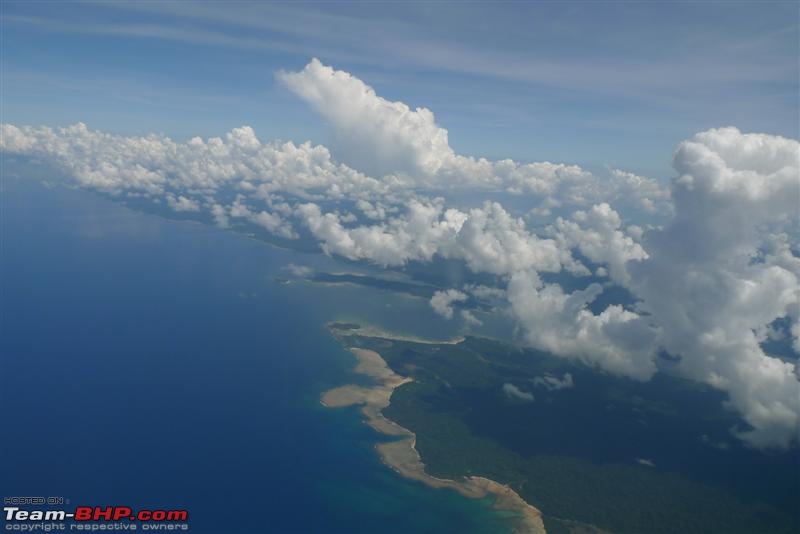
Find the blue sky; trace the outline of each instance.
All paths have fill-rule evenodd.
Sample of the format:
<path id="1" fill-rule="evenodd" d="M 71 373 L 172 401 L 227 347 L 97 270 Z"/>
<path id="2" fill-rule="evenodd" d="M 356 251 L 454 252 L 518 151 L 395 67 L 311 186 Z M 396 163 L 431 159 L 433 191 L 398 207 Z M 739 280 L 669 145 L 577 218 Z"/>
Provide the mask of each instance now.
<path id="1" fill-rule="evenodd" d="M 275 71 L 301 69 L 312 57 L 358 76 L 387 98 L 432 109 L 457 153 L 524 161 L 551 160 L 599 168 L 609 165 L 659 177 L 669 176 L 671 154 L 678 142 L 706 128 L 733 125 L 743 130 L 798 138 L 798 4 L 758 2 L 472 3 L 427 2 L 400 4 L 384 3 L 226 3 L 67 3 L 2 2 L 3 53 L 3 123 L 60 126 L 82 121 L 92 128 L 128 134 L 159 132 L 178 138 L 217 136 L 241 124 L 251 124 L 261 139 L 275 138 L 326 143 L 331 139 L 325 123 L 275 79 Z"/>

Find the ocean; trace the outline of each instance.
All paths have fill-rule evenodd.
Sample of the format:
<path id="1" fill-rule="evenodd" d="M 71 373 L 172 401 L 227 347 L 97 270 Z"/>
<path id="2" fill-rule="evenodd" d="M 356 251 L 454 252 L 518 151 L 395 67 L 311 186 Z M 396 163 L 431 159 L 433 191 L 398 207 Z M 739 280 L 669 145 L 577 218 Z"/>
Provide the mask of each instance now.
<path id="1" fill-rule="evenodd" d="M 141 213 L 87 191 L 48 187 L 29 179 L 4 177 L 2 196 L 1 388 L 3 415 L 0 478 L 3 496 L 51 496 L 67 498 L 72 506 L 128 506 L 135 509 L 187 509 L 190 532 L 504 532 L 503 516 L 485 503 L 403 479 L 381 463 L 373 447 L 382 437 L 363 424 L 358 409 L 330 410 L 318 404 L 323 390 L 354 380 L 352 356 L 329 336 L 323 324 L 332 320 L 363 321 L 411 333 L 439 337 L 455 334 L 454 326 L 437 317 L 424 300 L 357 286 L 278 282 L 290 263 L 335 271 L 353 267 L 324 256 L 280 249 L 227 230 Z"/>

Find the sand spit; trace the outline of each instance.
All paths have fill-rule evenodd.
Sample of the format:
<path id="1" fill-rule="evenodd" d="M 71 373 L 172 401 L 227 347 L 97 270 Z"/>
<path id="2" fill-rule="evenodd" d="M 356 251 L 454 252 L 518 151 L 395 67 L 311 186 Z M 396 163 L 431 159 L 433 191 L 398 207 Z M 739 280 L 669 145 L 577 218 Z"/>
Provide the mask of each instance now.
<path id="1" fill-rule="evenodd" d="M 540 511 L 526 502 L 510 487 L 482 477 L 472 476 L 459 480 L 451 480 L 432 477 L 425 472 L 425 467 L 415 446 L 416 438 L 415 434 L 383 416 L 382 410 L 388 406 L 394 389 L 412 380 L 393 372 L 377 352 L 358 348 L 349 348 L 358 360 L 355 371 L 376 380 L 373 387 L 347 385 L 329 390 L 322 395 L 321 404 L 333 408 L 360 404 L 367 423 L 378 432 L 400 438 L 395 441 L 377 444 L 376 448 L 385 464 L 403 476 L 423 483 L 431 487 L 452 489 L 469 498 L 481 499 L 490 496 L 494 497 L 494 509 L 517 513 L 511 520 L 514 531 L 539 534 L 546 534 Z M 348 330 L 354 334 L 364 335 L 363 328 Z"/>
<path id="2" fill-rule="evenodd" d="M 334 323 L 328 325 L 329 328 L 337 338 L 341 336 L 352 335 L 390 340 L 401 341 L 423 344 L 441 344 L 456 345 L 462 342 L 467 338 L 460 336 L 448 339 L 440 340 L 427 339 L 414 336 L 407 335 L 385 331 L 373 326 L 365 325 L 359 325 L 356 327 L 345 329 L 338 329 Z"/>

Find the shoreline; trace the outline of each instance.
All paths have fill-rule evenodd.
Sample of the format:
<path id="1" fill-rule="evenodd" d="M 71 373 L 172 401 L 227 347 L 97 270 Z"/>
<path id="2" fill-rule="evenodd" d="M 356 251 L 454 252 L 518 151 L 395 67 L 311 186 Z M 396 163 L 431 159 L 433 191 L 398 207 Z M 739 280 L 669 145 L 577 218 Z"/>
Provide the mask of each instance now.
<path id="1" fill-rule="evenodd" d="M 319 402 L 325 407 L 334 408 L 359 405 L 368 425 L 382 434 L 399 438 L 393 441 L 378 443 L 375 447 L 383 463 L 405 478 L 419 481 L 430 487 L 451 489 L 468 498 L 482 499 L 492 495 L 494 499 L 492 507 L 496 510 L 517 513 L 516 517 L 509 518 L 513 531 L 540 534 L 546 534 L 541 512 L 521 498 L 512 488 L 484 477 L 470 476 L 460 480 L 440 479 L 426 473 L 424 463 L 415 447 L 416 434 L 383 416 L 382 410 L 389 406 L 393 390 L 413 379 L 399 375 L 390 369 L 379 353 L 372 350 L 353 347 L 346 347 L 358 360 L 354 371 L 374 380 L 375 384 L 369 387 L 352 384 L 337 387 L 324 392 Z M 362 329 L 347 330 L 364 336 Z M 336 336 L 336 329 L 331 329 Z"/>
<path id="2" fill-rule="evenodd" d="M 434 339 L 423 338 L 416 336 L 390 332 L 374 326 L 368 325 L 358 325 L 347 323 L 333 322 L 326 325 L 329 331 L 333 334 L 335 338 L 340 339 L 340 334 L 347 335 L 355 335 L 363 337 L 410 342 L 422 344 L 431 344 L 438 345 L 442 344 L 455 345 L 465 341 L 466 337 L 462 335 L 447 339 L 438 340 Z M 346 325 L 348 328 L 341 328 L 341 325 Z"/>

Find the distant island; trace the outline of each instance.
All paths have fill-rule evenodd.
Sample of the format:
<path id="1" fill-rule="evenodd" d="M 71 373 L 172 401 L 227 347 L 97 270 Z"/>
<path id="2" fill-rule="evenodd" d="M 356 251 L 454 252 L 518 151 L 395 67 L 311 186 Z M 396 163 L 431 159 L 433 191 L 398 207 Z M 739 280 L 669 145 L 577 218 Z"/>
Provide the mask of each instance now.
<path id="1" fill-rule="evenodd" d="M 648 385 L 603 374 L 570 361 L 485 338 L 472 337 L 435 341 L 384 332 L 379 328 L 336 322 L 326 325 L 334 337 L 357 358 L 356 372 L 373 380 L 373 385 L 346 385 L 323 393 L 322 404 L 331 407 L 361 405 L 368 425 L 395 439 L 375 446 L 384 462 L 401 474 L 434 487 L 449 488 L 473 498 L 493 497 L 496 508 L 511 511 L 510 524 L 514 531 L 583 533 L 598 532 L 798 532 L 800 522 L 793 508 L 800 493 L 795 457 L 790 453 L 767 455 L 744 448 L 729 436 L 729 429 L 738 423 L 735 414 L 720 408 L 719 391 L 663 373 Z"/>

